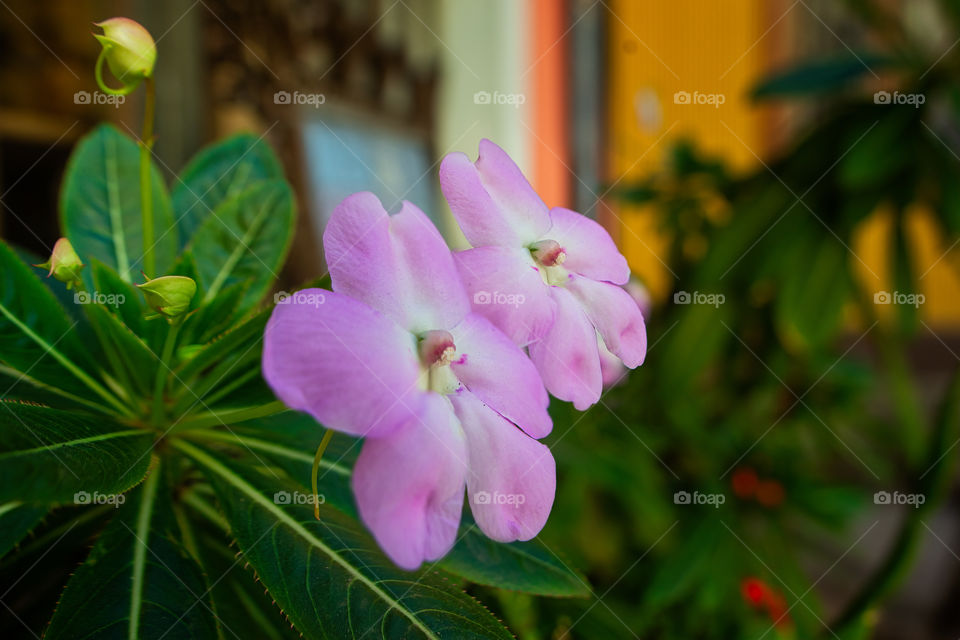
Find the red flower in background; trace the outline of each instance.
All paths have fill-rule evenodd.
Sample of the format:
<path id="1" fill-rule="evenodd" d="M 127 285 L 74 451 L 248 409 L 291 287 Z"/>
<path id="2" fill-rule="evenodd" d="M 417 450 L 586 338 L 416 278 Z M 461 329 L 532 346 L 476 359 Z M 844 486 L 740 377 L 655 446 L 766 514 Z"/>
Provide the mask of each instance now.
<path id="1" fill-rule="evenodd" d="M 765 611 L 773 623 L 779 627 L 790 625 L 789 611 L 785 598 L 777 591 L 764 581 L 756 577 L 747 577 L 741 581 L 741 592 L 746 602 L 755 609 Z"/>

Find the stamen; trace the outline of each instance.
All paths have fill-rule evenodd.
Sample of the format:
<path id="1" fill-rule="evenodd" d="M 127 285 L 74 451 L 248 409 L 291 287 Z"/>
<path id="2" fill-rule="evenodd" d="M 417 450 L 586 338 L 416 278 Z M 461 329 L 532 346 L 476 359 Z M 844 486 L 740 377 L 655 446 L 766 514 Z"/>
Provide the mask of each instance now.
<path id="1" fill-rule="evenodd" d="M 419 346 L 419 352 L 422 364 L 428 367 L 449 365 L 454 359 L 456 355 L 456 349 L 452 335 L 448 332 L 443 330 L 433 330 L 425 333 L 421 339 Z"/>
<path id="2" fill-rule="evenodd" d="M 540 265 L 544 267 L 550 267 L 562 265 L 566 258 L 566 253 L 559 243 L 553 240 L 547 239 L 536 242 L 529 247 L 533 258 Z"/>

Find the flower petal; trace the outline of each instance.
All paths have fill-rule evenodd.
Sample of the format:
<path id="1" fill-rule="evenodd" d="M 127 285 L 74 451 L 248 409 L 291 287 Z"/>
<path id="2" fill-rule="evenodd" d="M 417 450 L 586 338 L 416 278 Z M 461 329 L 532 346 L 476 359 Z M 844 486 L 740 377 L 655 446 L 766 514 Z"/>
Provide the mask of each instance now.
<path id="1" fill-rule="evenodd" d="M 451 331 L 457 351 L 457 357 L 450 365 L 457 378 L 481 401 L 521 428 L 532 437 L 541 438 L 549 434 L 552 428 L 552 421 L 547 411 L 549 399 L 538 372 L 525 353 L 487 319 L 472 312 Z"/>
<path id="2" fill-rule="evenodd" d="M 540 239 L 550 226 L 548 209 L 507 153 L 491 141 L 484 139 L 479 143 L 479 156 L 474 165 L 464 153 L 449 153 L 441 163 L 439 174 L 442 191 L 467 240 L 475 247 L 491 245 L 526 246 Z"/>
<path id="3" fill-rule="evenodd" d="M 606 230 L 594 220 L 568 209 L 557 207 L 550 211 L 552 226 L 545 236 L 561 244 L 566 255 L 563 265 L 568 270 L 593 279 L 608 281 L 617 284 L 625 284 L 629 278 L 630 272 L 627 262 Z"/>
<path id="4" fill-rule="evenodd" d="M 626 368 L 621 360 L 607 348 L 602 339 L 598 335 L 598 348 L 600 360 L 603 387 L 607 388 L 618 385 L 626 376 Z"/>
<path id="5" fill-rule="evenodd" d="M 571 277 L 568 282 L 568 289 L 580 302 L 589 319 L 601 335 L 606 346 L 611 352 L 621 359 L 628 368 L 634 368 L 643 363 L 646 352 L 647 342 L 644 318 L 635 299 L 624 288 L 605 282 L 599 282 L 579 277 Z"/>
<path id="6" fill-rule="evenodd" d="M 454 258 L 471 299 L 473 311 L 487 318 L 517 344 L 522 347 L 538 339 L 547 332 L 552 324 L 556 306 L 549 294 L 549 288 L 543 281 L 527 250 L 518 248 L 487 246 L 455 253 Z"/>
<path id="7" fill-rule="evenodd" d="M 415 338 L 390 319 L 358 301 L 340 294 L 319 289 L 305 289 L 275 307 L 264 334 L 263 375 L 278 398 L 291 408 L 308 413 L 327 427 L 357 436 L 384 436 L 419 413 L 424 394 L 417 385 L 420 373 Z"/>
<path id="8" fill-rule="evenodd" d="M 532 539 L 543 528 L 551 510 L 556 490 L 556 471 L 554 459 L 548 447 L 527 435 L 467 391 L 450 397 L 466 435 L 470 467 L 467 484 L 471 510 L 481 530 L 492 539 L 503 542 Z"/>
<path id="9" fill-rule="evenodd" d="M 584 410 L 598 401 L 602 390 L 602 380 L 596 331 L 572 294 L 562 287 L 551 287 L 551 294 L 557 304 L 557 312 L 553 326 L 543 339 L 530 345 L 529 353 L 541 376 L 548 391 L 559 399 L 572 402 L 577 410 Z"/>
<path id="10" fill-rule="evenodd" d="M 367 438 L 354 468 L 352 484 L 361 517 L 387 555 L 401 568 L 415 570 L 422 562 L 435 560 L 446 554 L 455 542 L 462 510 L 465 478 L 467 471 L 467 453 L 464 435 L 448 401 L 438 394 L 430 394 L 423 406 L 423 413 L 410 421 L 388 438 Z"/>
<path id="11" fill-rule="evenodd" d="M 392 317 L 403 327 L 415 333 L 436 329 L 447 329 L 460 321 L 469 309 L 469 303 L 447 245 L 434 225 L 423 212 L 409 202 L 404 202 L 400 212 L 391 217 L 374 194 L 364 192 L 348 196 L 334 211 L 324 233 L 324 248 L 334 290 L 351 296 Z"/>

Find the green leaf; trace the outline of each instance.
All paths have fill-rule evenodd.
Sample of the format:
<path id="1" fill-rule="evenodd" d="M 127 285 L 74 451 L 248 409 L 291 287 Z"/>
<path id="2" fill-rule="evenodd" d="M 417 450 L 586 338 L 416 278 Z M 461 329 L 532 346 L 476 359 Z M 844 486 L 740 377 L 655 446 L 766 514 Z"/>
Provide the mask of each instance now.
<path id="1" fill-rule="evenodd" d="M 181 248 L 189 243 L 197 229 L 207 220 L 220 204 L 260 181 L 283 178 L 282 167 L 270 147 L 262 139 L 249 134 L 240 134 L 215 143 L 203 149 L 191 160 L 178 179 L 173 189 L 171 198 L 179 229 Z"/>
<path id="2" fill-rule="evenodd" d="M 73 329 L 76 322 L 69 319 L 50 291 L 41 282 L 38 276 L 19 260 L 5 244 L 0 243 L 0 358 L 10 370 L 21 373 L 50 386 L 57 387 L 76 395 L 89 396 L 89 390 L 77 374 L 86 375 L 80 368 L 89 364 L 84 348 Z M 0 397 L 5 396 L 8 388 L 0 389 Z"/>
<path id="3" fill-rule="evenodd" d="M 221 203 L 214 212 L 197 230 L 189 246 L 196 260 L 201 285 L 206 292 L 202 302 L 213 300 L 225 287 L 238 282 L 250 282 L 238 311 L 246 310 L 259 301 L 270 287 L 283 263 L 292 240 L 295 211 L 293 194 L 288 184 L 281 180 L 271 180 L 259 183 Z"/>
<path id="4" fill-rule="evenodd" d="M 217 459 L 208 452 L 181 440 L 174 445 L 204 468 L 217 493 L 223 511 L 243 553 L 273 597 L 301 633 L 308 638 L 364 637 L 370 630 L 384 638 L 509 638 L 513 637 L 483 607 L 450 584 L 429 573 L 412 574 L 397 570 L 377 549 L 374 542 L 357 524 L 332 507 L 321 505 L 320 521 L 314 520 L 310 505 L 279 505 L 271 498 L 275 492 L 290 487 L 255 470 L 249 462 L 239 465 Z"/>
<path id="5" fill-rule="evenodd" d="M 255 314 L 207 344 L 192 358 L 176 369 L 176 373 L 179 378 L 186 380 L 221 363 L 231 357 L 241 358 L 251 353 L 257 357 L 260 353 L 257 349 L 262 340 L 265 327 L 271 311 L 266 309 Z"/>
<path id="6" fill-rule="evenodd" d="M 139 335 L 143 335 L 143 319 L 146 309 L 144 305 L 142 296 L 131 283 L 123 281 L 115 270 L 96 259 L 92 259 L 90 264 L 94 289 L 101 299 L 109 302 L 108 306 L 110 310 L 118 314 L 125 325 Z"/>
<path id="7" fill-rule="evenodd" d="M 74 501 L 76 492 L 97 493 L 107 495 L 122 493 L 138 483 L 146 474 L 153 442 L 152 434 L 142 429 L 127 428 L 102 416 L 89 416 L 78 413 L 8 402 L 0 402 L 0 502 L 12 500 L 49 503 Z"/>
<path id="8" fill-rule="evenodd" d="M 906 142 L 922 135 L 918 109 L 908 106 L 885 106 L 878 108 L 878 112 L 864 111 L 863 119 L 846 133 L 845 153 L 837 168 L 837 178 L 841 186 L 850 190 L 884 190 L 901 170 L 911 165 L 911 154 L 902 152 Z M 890 152 L 896 148 L 900 152 Z"/>
<path id="9" fill-rule="evenodd" d="M 159 358 L 140 337 L 135 334 L 118 316 L 113 314 L 105 307 L 98 304 L 85 305 L 86 314 L 101 340 L 109 343 L 103 345 L 115 373 L 125 380 L 131 381 L 137 390 L 145 396 L 151 393 L 156 369 L 160 366 Z"/>
<path id="10" fill-rule="evenodd" d="M 479 530 L 468 514 L 464 513 L 457 544 L 439 564 L 440 568 L 475 583 L 537 595 L 560 597 L 590 597 L 591 591 L 585 577 L 576 573 L 540 542 L 534 541 L 503 544 L 490 539 Z"/>
<path id="11" fill-rule="evenodd" d="M 137 143 L 114 127 L 106 124 L 98 127 L 79 141 L 68 162 L 60 198 L 60 224 L 82 260 L 98 259 L 117 271 L 126 283 L 143 268 L 143 224 L 140 211 L 140 151 Z M 152 161 L 150 165 L 151 193 L 153 205 L 155 245 L 153 249 L 158 273 L 165 273 L 172 265 L 177 252 L 177 234 L 166 186 Z"/>
<path id="12" fill-rule="evenodd" d="M 49 507 L 25 504 L 18 502 L 8 502 L 0 505 L 0 557 L 2 557 L 34 529 L 49 511 Z"/>
<path id="13" fill-rule="evenodd" d="M 857 79 L 878 69 L 892 66 L 898 61 L 885 55 L 864 52 L 856 55 L 845 55 L 838 57 L 804 62 L 792 68 L 774 73 L 766 77 L 753 89 L 752 94 L 755 99 L 813 94 L 839 89 Z"/>
<path id="14" fill-rule="evenodd" d="M 219 638 L 206 584 L 201 569 L 180 543 L 178 531 L 169 496 L 161 487 L 159 468 L 155 467 L 142 487 L 128 495 L 126 501 L 99 538 L 87 559 L 69 581 L 45 636 L 50 640 L 81 638 L 108 638 L 151 639 L 163 637 L 205 639 Z"/>
<path id="15" fill-rule="evenodd" d="M 457 543 L 452 550 L 438 565 L 445 570 L 475 583 L 546 596 L 589 596 L 590 590 L 585 578 L 574 572 L 539 542 L 498 543 L 484 535 L 465 511 Z M 325 430 L 309 416 L 289 411 L 277 415 L 231 427 L 230 432 L 212 431 L 197 434 L 197 438 L 227 443 L 281 466 L 304 490 L 309 491 L 314 452 Z M 349 481 L 353 464 L 360 450 L 360 440 L 336 432 L 321 460 L 318 486 L 327 503 L 354 517 L 358 517 Z"/>
<path id="16" fill-rule="evenodd" d="M 262 586 L 258 584 L 253 573 L 228 545 L 231 541 L 225 536 L 222 530 L 198 535 L 201 562 L 207 575 L 217 577 L 211 588 L 211 599 L 218 616 L 229 628 L 224 634 L 225 638 L 248 637 L 269 640 L 296 639 L 300 636 L 290 625 L 279 608 L 274 604 Z M 229 634 L 232 629 L 237 636 Z"/>
<path id="17" fill-rule="evenodd" d="M 776 300 L 776 313 L 777 325 L 785 344 L 805 350 L 825 344 L 840 328 L 845 304 L 852 290 L 847 259 L 847 249 L 834 237 L 820 233 L 810 233 L 807 238 L 799 237 L 791 251 L 793 255 L 785 272 L 782 290 Z"/>
<path id="18" fill-rule="evenodd" d="M 211 341 L 219 334 L 229 329 L 237 318 L 236 310 L 250 284 L 246 282 L 238 282 L 225 288 L 215 297 L 206 303 L 199 306 L 194 313 L 190 314 L 184 322 L 181 335 L 183 344 L 201 344 Z"/>

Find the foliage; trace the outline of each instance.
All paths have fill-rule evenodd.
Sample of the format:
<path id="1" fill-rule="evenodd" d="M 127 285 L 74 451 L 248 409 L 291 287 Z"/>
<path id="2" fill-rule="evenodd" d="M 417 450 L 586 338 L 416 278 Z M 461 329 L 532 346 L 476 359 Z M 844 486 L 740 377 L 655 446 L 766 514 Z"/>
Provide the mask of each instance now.
<path id="1" fill-rule="evenodd" d="M 35 578 L 51 559 L 68 568 L 83 561 L 68 579 L 38 582 L 23 622 L 39 633 L 51 612 L 46 638 L 286 637 L 289 624 L 309 638 L 361 636 L 369 631 L 389 637 L 510 638 L 506 628 L 462 588 L 466 581 L 543 595 L 582 596 L 588 591 L 580 577 L 536 543 L 501 545 L 479 535 L 474 524 L 465 522 L 458 547 L 442 564 L 412 574 L 395 569 L 358 522 L 348 479 L 359 441 L 338 435 L 322 465 L 320 519 L 297 496 L 310 496 L 310 465 L 323 430 L 309 417 L 286 411 L 262 381 L 260 363 L 264 327 L 273 305 L 263 301 L 286 257 L 294 227 L 294 198 L 272 150 L 255 136 L 238 135 L 201 150 L 169 191 L 150 162 L 156 270 L 151 276 L 184 275 L 197 283 L 189 315 L 156 316 L 148 302 L 190 299 L 194 289 L 175 295 L 155 277 L 148 292 L 134 287 L 144 269 L 138 144 L 111 126 L 103 124 L 79 142 L 69 164 L 61 196 L 61 224 L 86 267 L 76 292 L 41 274 L 5 245 L 0 245 L 0 357 L 5 388 L 0 415 L 0 507 L 4 584 L 13 584 L 30 563 L 40 563 Z"/>

